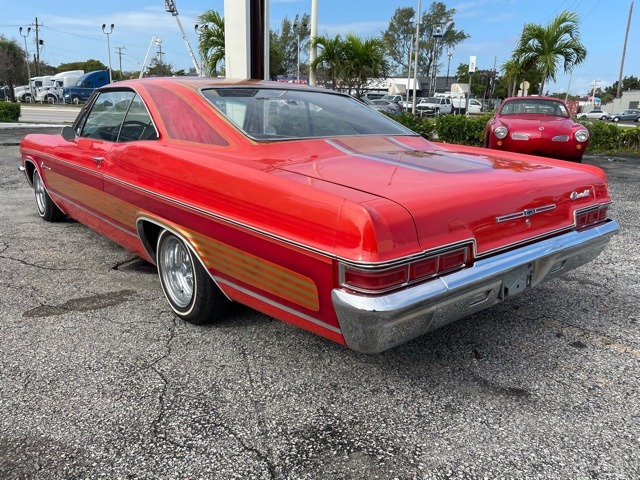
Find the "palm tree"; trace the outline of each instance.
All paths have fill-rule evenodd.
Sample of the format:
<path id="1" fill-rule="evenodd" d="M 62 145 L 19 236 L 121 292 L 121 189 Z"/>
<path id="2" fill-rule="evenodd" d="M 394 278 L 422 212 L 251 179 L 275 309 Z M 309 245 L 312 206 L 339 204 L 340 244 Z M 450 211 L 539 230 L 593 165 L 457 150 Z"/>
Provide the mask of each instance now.
<path id="1" fill-rule="evenodd" d="M 360 97 L 363 87 L 370 78 L 376 78 L 387 77 L 389 70 L 389 64 L 385 57 L 385 51 L 383 39 L 377 37 L 373 37 L 363 40 L 352 34 L 348 34 L 344 44 L 344 50 L 346 63 L 344 72 L 346 81 L 350 89 L 355 89 L 356 96 Z"/>
<path id="2" fill-rule="evenodd" d="M 563 62 L 563 69 L 565 73 L 585 61 L 587 54 L 587 50 L 581 42 L 579 32 L 579 16 L 576 12 L 563 11 L 549 23 L 545 26 L 529 23 L 525 24 L 521 37 L 514 54 L 521 64 L 535 65 L 541 70 L 542 74 L 540 93 L 544 93 L 544 85 L 547 80 L 555 81 L 559 62 Z"/>
<path id="3" fill-rule="evenodd" d="M 311 68 L 315 71 L 322 70 L 331 83 L 332 89 L 336 89 L 345 69 L 345 61 L 344 42 L 339 34 L 332 38 L 324 36 L 319 36 L 314 39 L 314 46 L 319 46 L 321 49 L 316 58 L 311 64 Z"/>
<path id="4" fill-rule="evenodd" d="M 207 75 L 212 76 L 217 75 L 218 64 L 224 61 L 225 53 L 225 39 L 224 18 L 215 10 L 209 9 L 197 17 L 198 22 L 203 26 L 199 30 L 198 50 L 203 61 L 203 68 Z"/>

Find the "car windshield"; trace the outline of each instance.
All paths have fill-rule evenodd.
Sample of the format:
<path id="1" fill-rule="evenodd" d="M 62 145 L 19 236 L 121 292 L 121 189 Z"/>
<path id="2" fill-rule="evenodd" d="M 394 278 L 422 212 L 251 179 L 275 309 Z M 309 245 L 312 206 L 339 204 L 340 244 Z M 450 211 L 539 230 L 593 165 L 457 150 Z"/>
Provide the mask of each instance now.
<path id="1" fill-rule="evenodd" d="M 415 135 L 415 133 L 396 123 L 367 106 L 347 96 L 306 90 L 271 88 L 227 88 L 204 88 L 201 93 L 237 127 L 250 137 L 259 140 L 290 139 L 363 135 Z"/>
<path id="2" fill-rule="evenodd" d="M 541 114 L 554 115 L 554 116 L 569 117 L 569 113 L 565 107 L 561 102 L 547 99 L 523 99 L 521 100 L 512 100 L 505 103 L 501 110 L 501 115 Z"/>

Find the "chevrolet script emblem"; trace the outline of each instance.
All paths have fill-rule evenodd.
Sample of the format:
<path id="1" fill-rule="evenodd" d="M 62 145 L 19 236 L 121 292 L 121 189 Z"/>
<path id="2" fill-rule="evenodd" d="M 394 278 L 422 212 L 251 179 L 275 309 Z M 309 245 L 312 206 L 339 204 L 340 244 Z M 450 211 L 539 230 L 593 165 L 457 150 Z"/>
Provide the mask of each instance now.
<path id="1" fill-rule="evenodd" d="M 581 192 L 573 191 L 570 195 L 571 200 L 574 200 L 582 198 L 588 198 L 590 195 L 590 189 L 587 188 Z"/>
<path id="2" fill-rule="evenodd" d="M 522 211 L 496 217 L 496 222 L 500 223 L 520 218 L 526 218 L 528 223 L 528 218 L 536 214 L 552 210 L 556 208 L 556 204 L 551 204 L 540 207 L 527 209 Z"/>

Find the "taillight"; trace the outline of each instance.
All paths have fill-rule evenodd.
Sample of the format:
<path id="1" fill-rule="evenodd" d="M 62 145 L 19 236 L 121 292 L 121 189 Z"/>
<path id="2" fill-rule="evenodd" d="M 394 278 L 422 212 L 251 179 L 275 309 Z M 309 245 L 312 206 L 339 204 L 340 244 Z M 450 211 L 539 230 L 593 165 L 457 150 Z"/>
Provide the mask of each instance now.
<path id="1" fill-rule="evenodd" d="M 608 205 L 603 205 L 595 207 L 575 212 L 575 216 L 576 222 L 576 226 L 578 229 L 587 227 L 603 222 L 607 219 L 608 213 Z"/>
<path id="2" fill-rule="evenodd" d="M 407 282 L 407 265 L 402 265 L 404 266 L 383 270 L 369 270 L 357 268 L 349 266 L 344 266 L 342 284 L 347 287 L 367 291 L 385 291 L 389 289 L 403 284 Z"/>
<path id="3" fill-rule="evenodd" d="M 446 274 L 465 267 L 469 264 L 470 244 L 454 249 L 431 255 L 399 265 L 390 267 L 364 267 L 344 264 L 340 264 L 340 286 L 364 293 L 384 293 L 408 285 Z"/>

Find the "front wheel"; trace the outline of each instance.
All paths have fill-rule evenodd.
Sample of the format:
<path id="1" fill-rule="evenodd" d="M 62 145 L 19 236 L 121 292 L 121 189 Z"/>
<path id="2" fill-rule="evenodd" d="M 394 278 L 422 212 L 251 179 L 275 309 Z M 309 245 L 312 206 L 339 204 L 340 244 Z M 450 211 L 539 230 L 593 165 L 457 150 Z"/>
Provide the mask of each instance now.
<path id="1" fill-rule="evenodd" d="M 231 303 L 223 294 L 189 247 L 180 238 L 165 229 L 158 238 L 156 255 L 158 272 L 164 293 L 172 309 L 177 316 L 190 323 L 200 325 L 211 323 L 223 317 Z"/>
<path id="2" fill-rule="evenodd" d="M 63 220 L 66 216 L 65 213 L 60 210 L 51 199 L 37 170 L 34 170 L 33 181 L 32 181 L 39 215 L 46 221 L 51 222 L 55 222 Z"/>
<path id="3" fill-rule="evenodd" d="M 614 117 L 613 116 L 612 121 L 617 123 L 617 121 L 618 123 L 620 119 L 618 117 Z"/>

